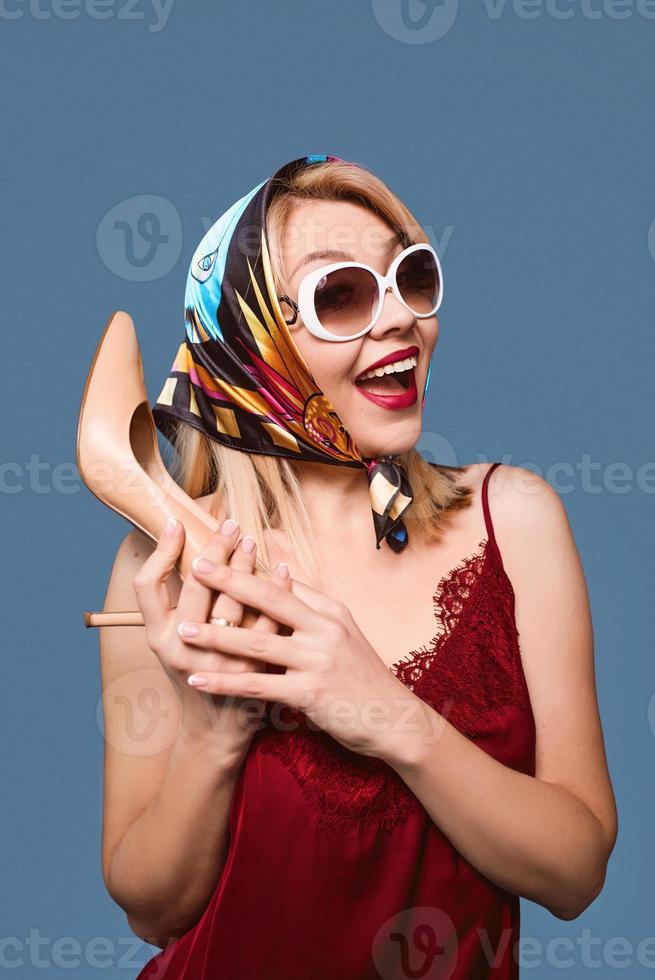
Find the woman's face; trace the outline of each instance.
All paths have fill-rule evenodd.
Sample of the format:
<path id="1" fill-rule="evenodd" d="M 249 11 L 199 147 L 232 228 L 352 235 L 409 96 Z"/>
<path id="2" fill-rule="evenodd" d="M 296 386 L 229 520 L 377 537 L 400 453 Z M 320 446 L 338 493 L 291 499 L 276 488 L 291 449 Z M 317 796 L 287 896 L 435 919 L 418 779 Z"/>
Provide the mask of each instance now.
<path id="1" fill-rule="evenodd" d="M 420 320 L 388 290 L 379 320 L 368 334 L 348 342 L 331 342 L 317 338 L 304 326 L 301 314 L 289 329 L 297 346 L 321 389 L 325 394 L 363 455 L 404 452 L 415 445 L 421 433 L 421 403 L 430 361 L 438 336 L 437 315 Z M 307 272 L 340 260 L 363 262 L 385 276 L 392 261 L 404 249 L 391 228 L 365 207 L 351 202 L 317 201 L 297 205 L 287 218 L 282 239 L 282 259 L 290 287 L 289 295 L 297 302 L 299 284 Z M 411 376 L 407 373 L 368 380 L 359 386 L 354 380 L 381 359 L 397 352 L 399 361 L 416 354 L 417 363 L 414 369 L 416 396 L 409 405 L 405 392 Z M 334 250 L 345 254 L 309 257 L 314 252 Z"/>

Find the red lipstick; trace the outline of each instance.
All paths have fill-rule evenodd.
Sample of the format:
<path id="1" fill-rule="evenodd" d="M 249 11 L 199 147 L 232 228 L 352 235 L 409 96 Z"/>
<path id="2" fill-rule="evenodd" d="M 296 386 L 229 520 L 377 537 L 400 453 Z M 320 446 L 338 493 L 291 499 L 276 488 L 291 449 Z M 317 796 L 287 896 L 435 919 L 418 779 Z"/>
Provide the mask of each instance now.
<path id="1" fill-rule="evenodd" d="M 386 355 L 362 370 L 356 377 L 356 381 L 362 374 L 398 360 L 403 360 L 411 356 L 419 356 L 419 346 L 413 345 L 407 348 L 398 350 Z"/>

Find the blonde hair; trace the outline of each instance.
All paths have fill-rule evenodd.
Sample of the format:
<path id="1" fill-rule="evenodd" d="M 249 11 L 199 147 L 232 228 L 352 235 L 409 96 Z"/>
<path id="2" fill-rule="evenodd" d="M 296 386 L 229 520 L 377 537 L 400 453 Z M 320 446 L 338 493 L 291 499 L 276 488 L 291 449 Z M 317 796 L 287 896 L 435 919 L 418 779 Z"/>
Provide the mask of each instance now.
<path id="1" fill-rule="evenodd" d="M 287 534 L 289 549 L 306 573 L 308 582 L 320 589 L 324 583 L 315 557 L 314 538 L 293 459 L 234 449 L 209 438 L 205 433 L 182 421 L 172 426 L 170 440 L 175 455 L 169 466 L 174 478 L 188 495 L 194 498 L 211 494 L 210 513 L 218 519 L 228 515 L 237 521 L 243 532 L 253 536 L 257 544 L 258 567 L 270 572 L 271 559 L 265 535 L 279 530 Z M 266 231 L 273 273 L 278 294 L 289 292 L 281 257 L 281 238 L 289 215 L 295 205 L 315 200 L 351 201 L 369 209 L 389 226 L 415 242 L 430 242 L 425 233 L 408 209 L 376 175 L 361 165 L 333 161 L 304 168 L 283 182 L 279 181 L 266 215 Z M 429 463 L 414 447 L 396 457 L 405 469 L 412 489 L 413 501 L 403 517 L 410 539 L 419 532 L 427 540 L 438 539 L 454 512 L 470 505 L 473 491 L 469 486 L 456 486 L 456 477 L 464 468 Z M 373 520 L 371 516 L 371 537 L 374 547 Z"/>

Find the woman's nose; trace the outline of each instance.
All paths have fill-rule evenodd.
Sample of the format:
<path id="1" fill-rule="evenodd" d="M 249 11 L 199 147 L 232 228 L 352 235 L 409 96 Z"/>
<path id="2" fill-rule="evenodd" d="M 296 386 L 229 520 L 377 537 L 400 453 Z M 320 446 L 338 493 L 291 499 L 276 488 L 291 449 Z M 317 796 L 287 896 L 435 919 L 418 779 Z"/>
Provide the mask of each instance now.
<path id="1" fill-rule="evenodd" d="M 405 331 L 415 324 L 416 319 L 412 311 L 395 296 L 392 288 L 389 284 L 385 290 L 380 316 L 371 331 L 372 336 L 379 337 L 391 330 Z"/>

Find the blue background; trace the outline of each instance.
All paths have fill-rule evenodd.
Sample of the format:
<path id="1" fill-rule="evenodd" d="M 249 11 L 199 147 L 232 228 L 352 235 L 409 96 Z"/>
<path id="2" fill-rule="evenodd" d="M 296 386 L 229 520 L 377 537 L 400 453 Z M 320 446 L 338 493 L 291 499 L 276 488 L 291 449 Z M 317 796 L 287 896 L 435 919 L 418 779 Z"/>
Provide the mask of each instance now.
<path id="1" fill-rule="evenodd" d="M 103 327 L 114 309 L 129 310 L 137 325 L 151 398 L 157 394 L 182 336 L 182 301 L 188 261 L 209 223 L 281 163 L 306 153 L 327 153 L 359 161 L 379 174 L 422 221 L 444 259 L 445 291 L 421 447 L 444 463 L 495 460 L 536 469 L 562 493 L 586 572 L 595 626 L 598 695 L 621 823 L 604 892 L 579 919 L 564 923 L 530 902 L 522 901 L 522 934 L 543 944 L 524 976 L 653 976 L 655 955 L 637 946 L 655 931 L 652 879 L 654 691 L 653 652 L 653 398 L 655 267 L 655 145 L 652 102 L 655 23 L 646 4 L 574 0 L 525 5 L 478 0 L 429 4 L 403 0 L 174 3 L 167 17 L 142 0 L 130 9 L 117 0 L 102 20 L 89 8 L 6 0 L 0 19 L 3 75 L 2 254 L 5 360 L 2 501 L 6 612 L 3 661 L 4 764 L 2 937 L 19 941 L 4 956 L 23 961 L 14 978 L 42 975 L 26 945 L 31 929 L 49 940 L 40 954 L 52 963 L 54 939 L 105 937 L 116 945 L 109 969 L 51 967 L 47 975 L 133 977 L 155 948 L 142 944 L 131 951 L 125 915 L 106 893 L 101 876 L 102 733 L 96 716 L 100 693 L 98 634 L 82 627 L 82 610 L 100 609 L 116 547 L 130 527 L 88 493 L 75 471 L 75 432 L 84 381 Z M 137 224 L 142 213 L 156 213 L 165 242 L 151 242 L 153 225 Z M 598 965 L 594 970 L 582 951 L 585 935 Z M 570 937 L 571 946 L 547 947 L 556 937 Z M 112 232 L 116 214 L 131 228 Z"/>

